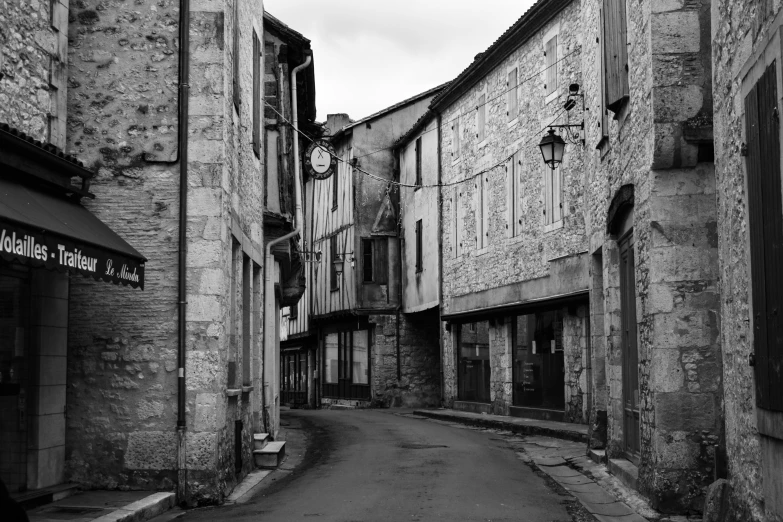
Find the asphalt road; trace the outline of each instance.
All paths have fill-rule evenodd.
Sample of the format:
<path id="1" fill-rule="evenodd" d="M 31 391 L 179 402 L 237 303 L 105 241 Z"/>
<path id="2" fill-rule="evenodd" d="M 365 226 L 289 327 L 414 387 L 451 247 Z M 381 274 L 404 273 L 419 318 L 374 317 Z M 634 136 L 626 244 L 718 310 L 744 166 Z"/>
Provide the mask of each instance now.
<path id="1" fill-rule="evenodd" d="M 546 484 L 545 480 L 519 459 L 503 437 L 490 432 L 463 428 L 428 420 L 395 414 L 390 410 L 295 410 L 285 413 L 283 420 L 292 446 L 303 446 L 306 438 L 307 452 L 298 458 L 292 454 L 294 465 L 265 479 L 253 498 L 245 504 L 190 511 L 178 520 L 200 520 L 349 522 L 368 521 L 492 521 L 569 522 L 574 520 L 565 507 L 570 497 L 558 493 Z"/>

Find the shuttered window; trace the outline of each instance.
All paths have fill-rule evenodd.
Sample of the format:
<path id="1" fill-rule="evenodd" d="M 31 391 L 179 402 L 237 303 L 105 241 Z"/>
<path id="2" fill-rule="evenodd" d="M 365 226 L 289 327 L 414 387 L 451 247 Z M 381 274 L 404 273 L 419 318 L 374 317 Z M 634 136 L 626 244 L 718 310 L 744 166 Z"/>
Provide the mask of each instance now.
<path id="1" fill-rule="evenodd" d="M 485 101 L 487 97 L 483 94 L 478 98 L 477 115 L 477 139 L 480 144 L 485 138 L 486 109 Z"/>
<path id="2" fill-rule="evenodd" d="M 605 69 L 605 53 L 603 49 L 603 35 L 600 31 L 597 38 L 598 48 L 598 58 L 596 62 L 598 66 L 598 78 L 601 78 L 600 85 L 599 109 L 597 112 L 597 120 L 599 141 L 596 148 L 600 147 L 604 140 L 608 138 L 609 134 L 609 128 L 608 111 L 606 107 Z M 602 7 L 599 11 L 599 16 L 601 27 L 604 27 L 604 11 Z"/>
<path id="3" fill-rule="evenodd" d="M 562 210 L 561 184 L 562 177 L 560 165 L 554 170 L 545 165 L 544 170 L 544 185 L 545 203 L 543 211 L 544 213 L 544 225 L 550 225 L 556 223 L 562 220 L 563 213 Z"/>
<path id="4" fill-rule="evenodd" d="M 545 43 L 545 63 L 546 67 L 545 80 L 545 93 L 547 96 L 555 92 L 558 86 L 557 63 L 557 35 L 555 35 Z"/>
<path id="5" fill-rule="evenodd" d="M 416 249 L 415 253 L 416 271 L 418 273 L 423 271 L 423 235 L 422 220 L 417 220 L 415 226 L 415 235 Z"/>
<path id="6" fill-rule="evenodd" d="M 489 204 L 488 199 L 489 193 L 487 173 L 477 176 L 475 180 L 476 198 L 476 212 L 475 216 L 476 226 L 476 247 L 483 250 L 488 244 L 488 224 Z"/>
<path id="7" fill-rule="evenodd" d="M 462 251 L 461 216 L 461 202 L 460 204 L 461 193 L 459 187 L 456 187 L 452 199 L 452 229 L 451 227 L 452 235 L 452 253 L 455 258 L 461 255 Z"/>
<path id="8" fill-rule="evenodd" d="M 518 82 L 517 69 L 515 68 L 510 72 L 508 73 L 507 88 L 507 110 L 508 120 L 510 121 L 518 117 Z"/>
<path id="9" fill-rule="evenodd" d="M 522 152 L 520 151 L 513 155 L 509 161 L 507 167 L 507 237 L 513 237 L 517 235 L 521 232 L 522 219 L 521 214 L 521 164 Z"/>
<path id="10" fill-rule="evenodd" d="M 260 41 L 254 28 L 253 33 L 253 101 L 252 103 L 253 133 L 252 137 L 253 141 L 253 150 L 256 156 L 260 158 L 260 153 L 261 149 L 260 142 L 260 98 L 261 94 L 260 90 L 261 74 L 260 64 L 261 60 L 261 48 Z"/>
<path id="11" fill-rule="evenodd" d="M 452 155 L 456 160 L 460 155 L 460 121 L 458 115 L 453 122 L 452 127 Z"/>
<path id="12" fill-rule="evenodd" d="M 240 84 L 239 80 L 240 74 L 240 40 L 239 17 L 239 0 L 234 0 L 233 7 L 233 44 L 232 48 L 233 58 L 233 98 L 234 106 L 238 112 L 241 101 L 240 96 Z"/>
<path id="13" fill-rule="evenodd" d="M 627 39 L 626 0 L 603 0 L 603 19 L 602 36 L 604 55 L 604 70 L 605 104 L 606 108 L 617 114 L 629 97 Z"/>
<path id="14" fill-rule="evenodd" d="M 756 405 L 767 410 L 783 411 L 783 301 L 783 273 L 780 268 L 783 264 L 783 205 L 781 201 L 781 185 L 780 152 L 775 61 L 774 61 L 745 98 L 746 132 L 748 148 L 747 164 L 748 188 L 748 226 L 750 233 L 751 268 L 756 392 Z"/>
<path id="15" fill-rule="evenodd" d="M 415 140 L 415 185 L 420 186 L 422 185 L 422 138 L 420 137 Z"/>

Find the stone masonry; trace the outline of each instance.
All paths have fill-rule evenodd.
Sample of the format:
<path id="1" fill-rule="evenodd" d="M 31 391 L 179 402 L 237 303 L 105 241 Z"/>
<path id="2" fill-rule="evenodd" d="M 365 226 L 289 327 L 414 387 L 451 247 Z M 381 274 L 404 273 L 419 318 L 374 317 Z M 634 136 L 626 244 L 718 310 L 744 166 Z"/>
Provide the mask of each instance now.
<path id="1" fill-rule="evenodd" d="M 146 291 L 99 292 L 90 281 L 73 282 L 69 350 L 67 467 L 69 479 L 89 488 L 172 489 L 177 469 L 176 399 L 177 393 L 177 258 L 179 195 L 177 84 L 179 4 L 172 0 L 115 1 L 79 0 L 71 4 L 69 89 L 68 150 L 79 155 L 96 174 L 92 187 L 99 199 L 89 208 L 148 257 Z M 256 355 L 243 356 L 243 336 L 251 336 L 252 355 L 260 351 L 262 336 L 258 315 L 248 314 L 250 324 L 243 324 L 243 305 L 258 309 L 262 300 L 263 170 L 251 146 L 252 30 L 262 36 L 262 4 L 239 0 L 239 27 L 234 27 L 233 2 L 191 2 L 191 57 L 188 178 L 187 431 L 186 444 L 189 494 L 191 503 L 217 503 L 252 468 L 251 439 L 260 402 L 260 364 Z M 232 97 L 233 35 L 239 31 L 241 104 L 235 109 Z M 235 463 L 234 436 L 242 422 L 242 465 Z M 241 370 L 252 363 L 249 383 Z M 240 395 L 226 392 L 249 385 Z"/>

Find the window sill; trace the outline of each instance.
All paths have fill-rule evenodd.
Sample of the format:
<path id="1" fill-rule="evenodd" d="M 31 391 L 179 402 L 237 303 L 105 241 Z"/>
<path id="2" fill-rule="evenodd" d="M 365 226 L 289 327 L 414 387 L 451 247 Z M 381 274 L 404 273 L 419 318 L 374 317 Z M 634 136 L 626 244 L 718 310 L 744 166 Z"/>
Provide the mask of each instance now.
<path id="1" fill-rule="evenodd" d="M 484 247 L 475 251 L 475 256 L 477 257 L 482 256 L 488 253 L 489 251 L 489 247 L 487 246 Z"/>
<path id="2" fill-rule="evenodd" d="M 551 224 L 545 225 L 544 224 L 543 231 L 545 233 L 547 233 L 563 228 L 564 222 L 565 221 L 561 219 L 560 221 Z"/>
<path id="3" fill-rule="evenodd" d="M 773 411 L 757 407 L 757 423 L 759 433 L 765 436 L 783 440 L 783 412 Z"/>
<path id="4" fill-rule="evenodd" d="M 545 104 L 549 104 L 553 101 L 557 99 L 558 99 L 559 95 L 557 88 L 554 91 L 547 95 L 546 96 L 545 100 Z"/>
<path id="5" fill-rule="evenodd" d="M 231 397 L 235 397 L 241 395 L 243 389 L 239 388 L 229 388 L 225 390 L 225 392 L 226 396 Z"/>
<path id="6" fill-rule="evenodd" d="M 252 392 L 254 390 L 254 386 L 250 385 L 252 386 L 242 386 L 242 393 L 244 394 Z"/>
<path id="7" fill-rule="evenodd" d="M 340 289 L 339 285 L 338 287 L 330 288 L 331 293 L 332 292 L 335 292 L 340 290 Z"/>
<path id="8" fill-rule="evenodd" d="M 507 129 L 510 129 L 517 125 L 519 121 L 519 118 L 517 117 L 507 123 Z"/>
<path id="9" fill-rule="evenodd" d="M 523 240 L 524 236 L 521 233 L 514 236 L 510 236 L 506 238 L 506 244 L 509 245 L 513 245 L 519 243 Z"/>
<path id="10" fill-rule="evenodd" d="M 485 137 L 482 141 L 477 144 L 477 150 L 483 148 L 487 145 L 489 141 L 488 137 Z"/>
<path id="11" fill-rule="evenodd" d="M 338 205 L 336 205 L 331 208 L 332 211 L 336 211 L 338 209 Z"/>
<path id="12" fill-rule="evenodd" d="M 458 157 L 452 159 L 451 165 L 454 166 L 460 163 L 462 159 L 462 157 L 460 156 L 456 156 Z"/>

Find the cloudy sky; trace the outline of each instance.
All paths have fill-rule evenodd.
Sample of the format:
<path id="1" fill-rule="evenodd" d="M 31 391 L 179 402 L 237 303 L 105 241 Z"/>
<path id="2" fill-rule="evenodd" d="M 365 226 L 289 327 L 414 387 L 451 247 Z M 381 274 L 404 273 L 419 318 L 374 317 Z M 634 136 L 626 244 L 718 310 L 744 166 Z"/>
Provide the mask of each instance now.
<path id="1" fill-rule="evenodd" d="M 295 30 L 311 40 L 316 68 L 316 100 L 319 120 L 324 122 L 327 114 L 344 112 L 354 119 L 359 119 L 454 78 L 471 63 L 476 54 L 485 50 L 533 4 L 531 0 L 264 0 L 265 9 Z"/>

